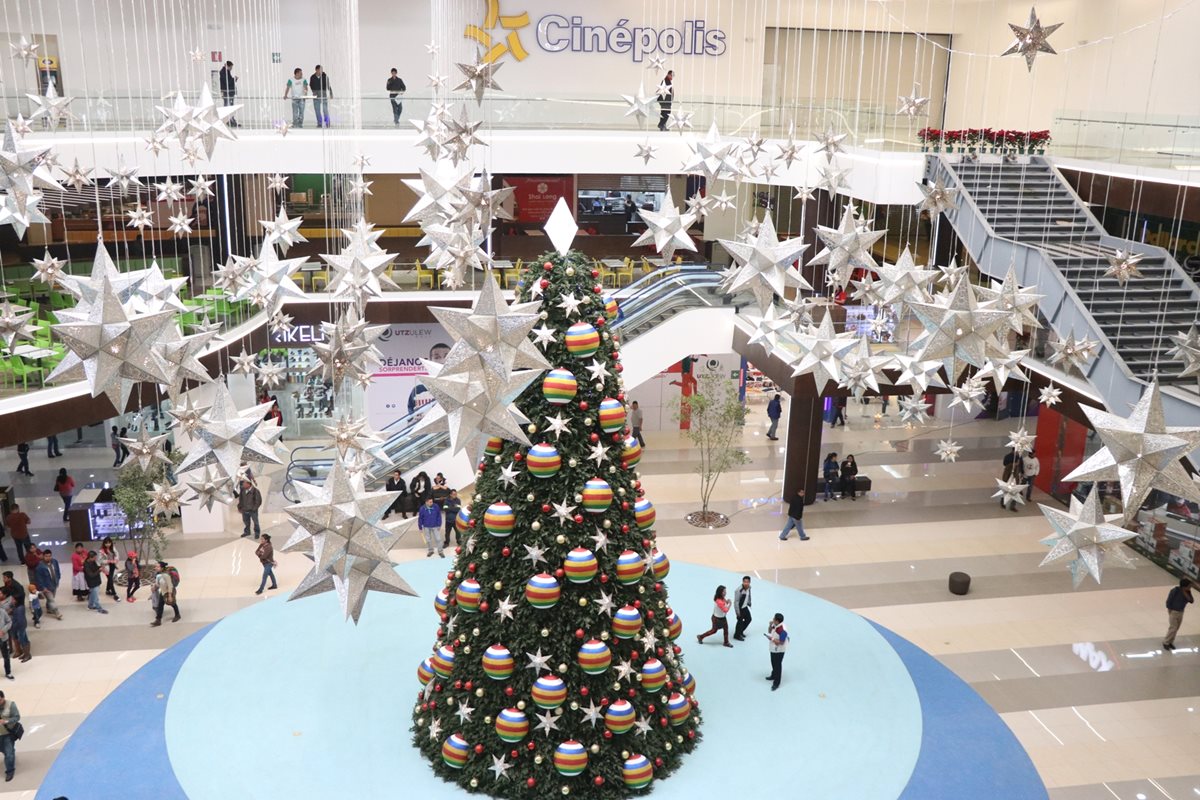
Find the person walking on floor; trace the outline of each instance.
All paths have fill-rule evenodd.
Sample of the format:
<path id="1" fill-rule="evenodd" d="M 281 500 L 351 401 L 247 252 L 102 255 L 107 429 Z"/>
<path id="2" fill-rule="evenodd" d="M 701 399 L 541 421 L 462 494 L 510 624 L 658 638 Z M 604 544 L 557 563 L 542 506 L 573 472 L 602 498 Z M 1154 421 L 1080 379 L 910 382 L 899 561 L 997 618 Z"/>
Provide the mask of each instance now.
<path id="1" fill-rule="evenodd" d="M 97 559 L 97 551 L 88 551 L 84 564 L 84 578 L 88 593 L 87 607 L 102 614 L 108 614 L 107 610 L 102 607 L 99 597 L 99 592 L 102 581 L 101 571 Z"/>
<path id="2" fill-rule="evenodd" d="M 665 131 L 671 112 L 674 97 L 673 78 L 673 70 L 669 70 L 658 88 L 658 93 L 660 109 L 660 118 L 657 128 L 661 131 Z"/>
<path id="3" fill-rule="evenodd" d="M 1194 603 L 1194 598 L 1192 594 L 1190 581 L 1186 578 L 1182 578 L 1177 586 L 1170 591 L 1166 603 L 1169 621 L 1167 633 L 1163 641 L 1164 649 L 1172 651 L 1176 649 L 1174 643 L 1175 638 L 1182 623 L 1184 612 L 1188 604 Z"/>
<path id="4" fill-rule="evenodd" d="M 432 496 L 428 496 L 418 512 L 418 525 L 423 533 L 427 549 L 427 557 L 431 557 L 436 547 L 439 557 L 445 558 L 444 552 L 438 540 L 443 525 L 441 508 L 434 503 Z"/>
<path id="5" fill-rule="evenodd" d="M 770 440 L 777 440 L 776 432 L 782 413 L 781 393 L 775 393 L 774 397 L 770 401 L 767 408 L 767 413 L 770 423 L 766 436 Z"/>
<path id="6" fill-rule="evenodd" d="M 61 582 L 61 570 L 58 562 L 48 548 L 42 552 L 41 560 L 34 572 L 33 583 L 45 601 L 47 613 L 62 621 L 62 615 L 56 603 L 56 594 Z"/>
<path id="7" fill-rule="evenodd" d="M 31 584 L 27 587 L 30 606 L 30 610 L 33 618 L 33 624 L 36 629 L 40 628 L 40 620 L 43 614 L 42 597 L 35 585 Z"/>
<path id="8" fill-rule="evenodd" d="M 1002 462 L 1003 468 L 1002 475 L 1004 481 L 1011 481 L 1019 482 L 1022 478 L 1022 461 L 1020 456 L 1014 448 L 1006 454 Z M 1006 503 L 1006 498 L 1002 495 L 1000 499 L 1000 504 L 1002 508 L 1007 508 L 1016 514 L 1017 511 L 1017 504 L 1015 498 Z"/>
<path id="9" fill-rule="evenodd" d="M 309 79 L 308 84 L 313 97 L 313 105 L 318 128 L 328 128 L 330 124 L 328 109 L 328 101 L 333 95 L 327 73 L 323 71 L 322 66 L 318 64 Z"/>
<path id="10" fill-rule="evenodd" d="M 777 612 L 768 626 L 768 631 L 765 635 L 768 640 L 771 668 L 771 674 L 765 679 L 772 682 L 772 691 L 778 690 L 782 674 L 782 665 L 789 638 L 789 634 L 784 624 L 784 615 Z"/>
<path id="11" fill-rule="evenodd" d="M 23 663 L 32 659 L 30 645 L 27 633 L 26 600 L 26 592 L 23 586 L 14 579 L 12 571 L 4 571 L 3 576 L 3 584 L 0 590 L 10 603 L 5 609 L 13 620 L 12 631 L 12 640 L 15 651 Z"/>
<path id="12" fill-rule="evenodd" d="M 261 532 L 259 520 L 259 510 L 262 504 L 262 495 L 256 486 L 248 479 L 242 479 L 237 496 L 237 509 L 241 514 L 243 521 L 244 531 L 241 537 L 245 538 L 250 536 L 252 526 L 254 538 L 259 539 Z"/>
<path id="13" fill-rule="evenodd" d="M 810 537 L 806 534 L 802 520 L 805 504 L 805 491 L 800 488 L 789 503 L 787 512 L 788 518 L 779 536 L 780 541 L 787 540 L 792 529 L 798 530 L 799 539 L 807 541 Z"/>
<path id="14" fill-rule="evenodd" d="M 25 552 L 23 559 L 27 569 L 29 582 L 34 582 L 36 569 L 42 561 L 42 551 L 35 546 L 31 545 Z"/>
<path id="15" fill-rule="evenodd" d="M 117 426 L 111 426 L 110 439 L 110 445 L 114 452 L 114 460 L 113 467 L 118 467 L 121 462 L 121 451 L 122 445 L 119 440 L 120 436 Z"/>
<path id="16" fill-rule="evenodd" d="M 57 435 L 52 435 L 47 437 L 47 452 L 48 458 L 63 457 L 59 447 L 58 439 Z"/>
<path id="17" fill-rule="evenodd" d="M 710 630 L 698 636 L 698 643 L 703 643 L 704 639 L 720 631 L 724 634 L 724 647 L 732 647 L 729 637 L 729 632 L 727 620 L 727 615 L 732 605 L 726 597 L 726 589 L 725 585 L 719 585 L 714 594 L 714 607 L 712 613 L 712 626 Z"/>
<path id="18" fill-rule="evenodd" d="M 129 450 L 125 443 L 119 440 L 128 438 L 128 429 L 123 427 L 118 431 L 118 443 L 120 450 L 120 464 L 123 464 L 129 455 Z"/>
<path id="19" fill-rule="evenodd" d="M 33 476 L 29 468 L 29 460 L 28 462 L 30 448 L 28 442 L 22 442 L 17 445 L 17 450 L 19 461 L 16 471 L 29 477 Z"/>
<path id="20" fill-rule="evenodd" d="M 19 559 L 24 560 L 24 554 L 31 545 L 29 530 L 30 518 L 21 508 L 19 504 L 14 503 L 4 521 L 4 525 L 8 533 L 12 537 Z M 0 561 L 7 562 L 8 558 L 2 543 L 2 535 L 0 535 Z"/>
<path id="21" fill-rule="evenodd" d="M 849 496 L 851 500 L 856 500 L 856 479 L 858 472 L 858 468 L 854 457 L 851 453 L 841 464 L 840 470 L 841 474 L 840 478 L 842 497 Z"/>
<path id="22" fill-rule="evenodd" d="M 292 117 L 292 127 L 303 128 L 304 109 L 305 99 L 309 92 L 308 82 L 303 76 L 303 72 L 300 67 L 296 67 L 293 72 L 293 76 L 287 80 L 283 97 L 291 99 Z"/>
<path id="23" fill-rule="evenodd" d="M 1027 483 L 1025 496 L 1026 502 L 1030 501 L 1033 489 L 1033 479 L 1040 473 L 1040 463 L 1037 457 L 1031 452 L 1024 455 L 1021 462 L 1022 470 L 1025 479 Z"/>
<path id="24" fill-rule="evenodd" d="M 84 563 L 86 559 L 86 552 L 83 543 L 77 543 L 71 555 L 72 565 L 72 592 L 76 601 L 82 601 L 86 599 L 87 593 L 86 585 L 83 573 Z"/>
<path id="25" fill-rule="evenodd" d="M 132 550 L 127 552 L 127 556 L 124 563 L 124 574 L 126 581 L 126 602 L 131 603 L 136 602 L 135 594 L 140 587 L 140 568 L 138 562 L 138 554 Z"/>
<path id="26" fill-rule="evenodd" d="M 76 485 L 74 480 L 68 474 L 66 468 L 60 468 L 54 484 L 54 491 L 58 493 L 63 503 L 63 522 L 69 521 L 69 512 L 74 490 Z"/>
<path id="27" fill-rule="evenodd" d="M 5 782 L 11 781 L 14 777 L 16 761 L 15 754 L 15 743 L 24 733 L 23 727 L 20 722 L 20 713 L 15 703 L 6 699 L 4 692 L 0 691 L 0 746 L 3 750 L 5 770 Z"/>
<path id="28" fill-rule="evenodd" d="M 5 677 L 10 680 L 14 680 L 11 670 L 11 651 L 9 640 L 11 634 L 12 620 L 7 611 L 0 605 L 0 657 L 2 657 Z"/>
<path id="29" fill-rule="evenodd" d="M 118 558 L 112 537 L 106 536 L 97 555 L 97 562 L 105 579 L 105 595 L 119 600 L 115 587 L 115 575 L 117 570 Z"/>
<path id="30" fill-rule="evenodd" d="M 392 67 L 386 86 L 393 114 L 394 126 L 399 128 L 403 106 L 401 95 L 407 90 L 404 82 L 398 75 L 398 70 Z"/>
<path id="31" fill-rule="evenodd" d="M 262 541 L 256 549 L 255 554 L 262 564 L 263 572 L 260 584 L 255 594 L 262 595 L 269 577 L 271 582 L 270 589 L 277 589 L 278 585 L 273 570 L 276 565 L 270 534 L 262 534 Z"/>
<path id="32" fill-rule="evenodd" d="M 830 452 L 826 457 L 823 464 L 824 502 L 832 499 L 836 499 L 833 494 L 835 485 L 839 482 L 839 466 L 836 452 Z"/>
<path id="33" fill-rule="evenodd" d="M 743 576 L 741 584 L 734 594 L 733 608 L 736 615 L 737 622 L 733 637 L 736 641 L 745 641 L 745 631 L 752 622 L 751 608 L 752 604 L 751 589 L 751 576 Z"/>
<path id="34" fill-rule="evenodd" d="M 177 602 L 177 589 L 172 568 L 164 561 L 158 561 L 156 574 L 152 586 L 152 605 L 155 611 L 155 620 L 151 623 L 152 627 L 160 626 L 165 607 L 169 605 L 175 613 L 172 622 L 178 622 L 181 618 Z"/>
<path id="35" fill-rule="evenodd" d="M 399 493 L 391 505 L 383 515 L 384 520 L 393 513 L 400 513 L 403 519 L 407 519 L 407 512 L 406 505 L 408 498 L 408 491 L 400 470 L 394 470 L 386 482 L 385 489 L 389 492 L 397 492 Z"/>
<path id="36" fill-rule="evenodd" d="M 836 397 L 833 399 L 834 417 L 831 423 L 831 428 L 836 428 L 839 423 L 844 427 L 846 424 L 845 414 L 846 402 L 846 397 Z"/>
<path id="37" fill-rule="evenodd" d="M 454 532 L 456 545 L 462 545 L 461 537 L 455 526 L 456 518 L 461 508 L 461 501 L 456 490 L 450 489 L 448 497 L 442 502 L 442 509 L 444 524 L 444 531 L 443 548 L 449 547 L 451 532 Z"/>
<path id="38" fill-rule="evenodd" d="M 234 62 L 227 60 L 219 73 L 219 86 L 222 98 L 223 106 L 234 106 L 237 92 L 237 82 L 238 78 L 233 73 Z M 238 127 L 238 122 L 231 116 L 228 121 L 229 127 Z"/>
<path id="39" fill-rule="evenodd" d="M 645 448 L 645 442 L 642 435 L 642 430 L 644 415 L 637 400 L 631 402 L 629 419 L 630 419 L 631 434 L 638 442 L 641 447 Z"/>

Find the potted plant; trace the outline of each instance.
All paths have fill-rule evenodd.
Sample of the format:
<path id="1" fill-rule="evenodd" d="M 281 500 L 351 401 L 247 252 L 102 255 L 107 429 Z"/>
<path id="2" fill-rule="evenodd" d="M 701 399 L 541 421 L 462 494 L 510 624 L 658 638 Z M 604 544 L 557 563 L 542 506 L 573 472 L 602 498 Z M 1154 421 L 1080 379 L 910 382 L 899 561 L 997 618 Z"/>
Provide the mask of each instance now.
<path id="1" fill-rule="evenodd" d="M 113 490 L 113 499 L 124 514 L 129 527 L 128 537 L 121 540 L 122 552 L 132 551 L 137 553 L 138 563 L 142 567 L 163 557 L 172 525 L 171 520 L 153 512 L 151 496 L 153 485 L 172 482 L 168 476 L 168 465 L 158 460 L 144 470 L 136 463 L 130 463 L 122 467 Z M 183 453 L 175 449 L 170 455 L 172 469 L 183 461 Z M 143 576 L 148 575 L 143 568 Z"/>

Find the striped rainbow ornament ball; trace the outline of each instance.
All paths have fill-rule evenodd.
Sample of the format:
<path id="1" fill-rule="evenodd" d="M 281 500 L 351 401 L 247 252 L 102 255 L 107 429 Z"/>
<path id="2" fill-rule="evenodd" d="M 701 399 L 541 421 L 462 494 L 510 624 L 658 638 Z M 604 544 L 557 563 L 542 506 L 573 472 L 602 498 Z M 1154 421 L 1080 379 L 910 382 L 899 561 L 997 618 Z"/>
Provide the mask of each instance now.
<path id="1" fill-rule="evenodd" d="M 499 501 L 490 505 L 487 509 L 484 516 L 484 527 L 492 535 L 498 537 L 508 537 L 512 532 L 515 525 L 515 511 L 506 503 Z"/>
<path id="2" fill-rule="evenodd" d="M 442 754 L 444 762 L 450 767 L 456 769 L 462 769 L 465 765 L 468 759 L 469 749 L 469 745 L 463 737 L 456 733 L 451 735 L 444 743 L 442 749 Z"/>
<path id="3" fill-rule="evenodd" d="M 562 459 L 557 449 L 549 443 L 540 443 L 530 448 L 525 460 L 529 472 L 536 477 L 544 479 L 552 477 L 560 471 L 562 464 Z"/>
<path id="4" fill-rule="evenodd" d="M 604 513 L 611 505 L 613 498 L 613 493 L 609 484 L 601 478 L 596 477 L 586 481 L 582 494 L 582 503 L 585 510 L 591 513 L 597 514 Z"/>
<path id="5" fill-rule="evenodd" d="M 577 658 L 579 665 L 583 672 L 589 675 L 600 675 L 607 671 L 611 664 L 611 650 L 603 641 L 592 639 L 584 643 L 578 652 Z"/>
<path id="6" fill-rule="evenodd" d="M 626 412 L 624 404 L 620 401 L 612 398 L 606 398 L 601 401 L 598 412 L 599 424 L 602 430 L 607 433 L 613 433 L 624 429 L 626 418 Z"/>
<path id="7" fill-rule="evenodd" d="M 509 650 L 499 643 L 487 648 L 481 662 L 486 675 L 495 680 L 505 680 L 512 675 L 515 667 L 514 660 Z"/>
<path id="8" fill-rule="evenodd" d="M 567 692 L 565 683 L 555 675 L 546 675 L 537 679 L 531 690 L 531 697 L 537 706 L 544 709 L 554 709 L 562 705 L 566 698 Z"/>
<path id="9" fill-rule="evenodd" d="M 545 400 L 552 405 L 565 405 L 575 398 L 578 390 L 578 381 L 571 371 L 564 369 L 551 369 L 543 379 L 542 393 Z"/>
<path id="10" fill-rule="evenodd" d="M 561 586 L 553 576 L 546 573 L 541 573 L 530 578 L 525 587 L 525 597 L 531 606 L 540 609 L 548 609 L 553 607 L 558 601 L 561 595 Z"/>
<path id="11" fill-rule="evenodd" d="M 565 343 L 569 352 L 577 358 L 588 358 L 596 353 L 600 345 L 600 336 L 595 327 L 585 322 L 579 322 L 570 326 L 565 335 Z"/>
<path id="12" fill-rule="evenodd" d="M 580 774 L 587 768 L 588 762 L 587 750 L 582 744 L 574 740 L 568 740 L 558 745 L 554 753 L 553 762 L 556 770 L 563 776 L 572 777 Z"/>
<path id="13" fill-rule="evenodd" d="M 476 580 L 469 578 L 462 581 L 457 588 L 456 593 L 456 600 L 458 608 L 463 611 L 469 613 L 476 613 L 479 609 L 481 598 L 481 586 Z"/>
<path id="14" fill-rule="evenodd" d="M 641 754 L 634 754 L 625 760 L 622 769 L 622 775 L 625 785 L 632 789 L 641 789 L 649 786 L 653 779 L 653 769 L 650 760 Z"/>
<path id="15" fill-rule="evenodd" d="M 528 719 L 524 712 L 516 708 L 508 708 L 501 711 L 497 716 L 495 724 L 495 730 L 499 738 L 508 743 L 515 743 L 524 739 L 528 734 L 530 726 Z"/>
<path id="16" fill-rule="evenodd" d="M 651 692 L 656 692 L 664 686 L 667 680 L 667 671 L 662 662 L 655 658 L 648 658 L 643 665 L 641 673 L 641 687 L 644 691 Z"/>
<path id="17" fill-rule="evenodd" d="M 656 517 L 656 512 L 653 505 L 647 498 L 643 497 L 635 502 L 634 508 L 635 514 L 635 521 L 639 530 L 644 531 L 652 530 Z"/>
<path id="18" fill-rule="evenodd" d="M 586 583 L 592 580 L 598 572 L 598 562 L 593 552 L 585 548 L 579 547 L 570 551 L 565 557 L 563 568 L 566 577 L 570 582 L 578 584 Z"/>
<path id="19" fill-rule="evenodd" d="M 619 555 L 616 568 L 616 580 L 623 585 L 631 585 L 639 582 L 645 570 L 645 562 L 639 554 L 631 550 L 625 550 Z"/>
<path id="20" fill-rule="evenodd" d="M 685 723 L 690 715 L 691 704 L 688 698 L 684 695 L 677 692 L 673 692 L 668 699 L 667 708 L 667 713 L 672 725 L 677 727 Z"/>
<path id="21" fill-rule="evenodd" d="M 630 639 L 635 637 L 640 631 L 642 624 L 642 618 L 640 612 L 631 605 L 626 605 L 614 612 L 612 623 L 612 631 L 614 636 L 619 639 Z"/>
<path id="22" fill-rule="evenodd" d="M 628 732 L 633 726 L 637 715 L 633 705 L 626 700 L 620 699 L 610 704 L 605 713 L 605 727 L 614 734 L 622 734 Z"/>

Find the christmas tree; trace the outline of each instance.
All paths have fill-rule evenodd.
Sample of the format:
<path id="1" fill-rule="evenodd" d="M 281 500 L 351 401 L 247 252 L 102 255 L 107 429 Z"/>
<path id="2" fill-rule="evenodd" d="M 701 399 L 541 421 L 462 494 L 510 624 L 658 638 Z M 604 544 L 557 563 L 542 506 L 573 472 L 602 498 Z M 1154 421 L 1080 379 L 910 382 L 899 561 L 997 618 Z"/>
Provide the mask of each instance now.
<path id="1" fill-rule="evenodd" d="M 617 336 L 607 330 L 619 315 L 616 301 L 603 298 L 599 277 L 586 256 L 573 252 L 546 255 L 523 274 L 517 299 L 540 304 L 540 324 L 532 338 L 552 366 L 520 393 L 514 404 L 524 416 L 528 443 L 491 438 L 479 463 L 474 496 L 455 521 L 463 542 L 435 604 L 440 619 L 432 654 L 418 666 L 419 690 L 413 713 L 413 738 L 439 775 L 470 790 L 499 797 L 550 797 L 619 798 L 643 793 L 678 766 L 699 739 L 700 713 L 676 640 L 683 625 L 670 606 L 665 583 L 670 561 L 655 547 L 654 512 L 636 472 L 642 449 L 628 433 Z"/>

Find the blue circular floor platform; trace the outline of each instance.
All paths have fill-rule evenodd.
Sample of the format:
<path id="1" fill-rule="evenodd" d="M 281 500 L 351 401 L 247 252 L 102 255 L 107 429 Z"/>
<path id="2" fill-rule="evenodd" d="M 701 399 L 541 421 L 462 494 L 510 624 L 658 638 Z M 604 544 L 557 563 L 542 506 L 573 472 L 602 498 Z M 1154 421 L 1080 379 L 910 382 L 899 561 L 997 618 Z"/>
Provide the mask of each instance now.
<path id="1" fill-rule="evenodd" d="M 436 626 L 431 597 L 442 586 L 447 562 L 437 559 L 402 564 L 399 571 L 423 597 L 370 596 L 358 627 L 344 620 L 332 594 L 288 603 L 280 596 L 235 613 L 168 649 L 128 679 L 86 718 L 53 764 L 37 798 L 144 797 L 199 800 L 419 796 L 435 798 L 475 797 L 436 777 L 409 740 L 410 711 L 418 686 L 414 667 L 429 653 Z M 669 577 L 671 599 L 685 626 L 680 642 L 704 712 L 703 740 L 676 773 L 654 786 L 653 797 L 776 796 L 784 785 L 786 796 L 838 800 L 932 800 L 969 797 L 1045 800 L 1048 795 L 1030 760 L 1004 722 L 973 690 L 918 647 L 849 611 L 795 590 L 757 580 L 754 589 L 756 621 L 745 641 L 728 650 L 713 639 L 699 646 L 692 636 L 707 629 L 713 587 L 740 583 L 740 575 L 676 562 Z M 776 610 L 785 614 L 792 637 L 780 690 L 770 692 L 767 647 L 760 633 Z M 117 757 L 131 768 L 113 769 Z"/>

